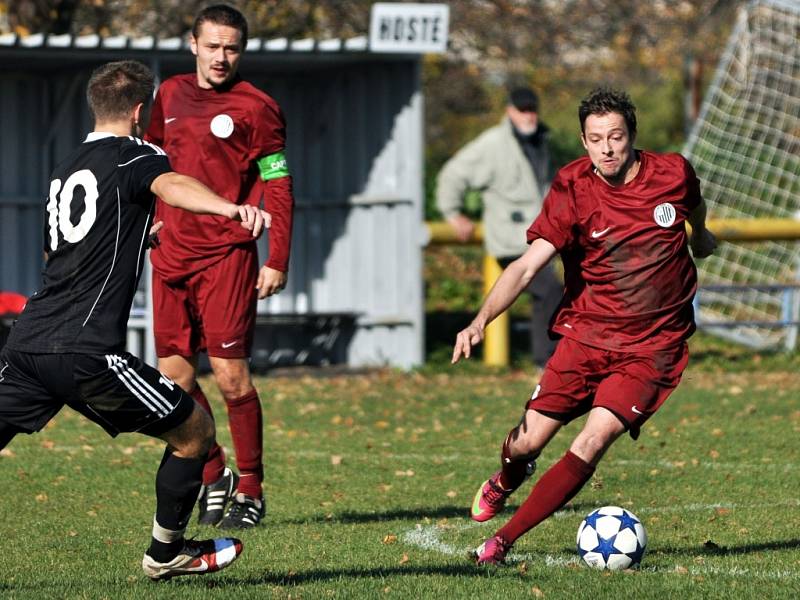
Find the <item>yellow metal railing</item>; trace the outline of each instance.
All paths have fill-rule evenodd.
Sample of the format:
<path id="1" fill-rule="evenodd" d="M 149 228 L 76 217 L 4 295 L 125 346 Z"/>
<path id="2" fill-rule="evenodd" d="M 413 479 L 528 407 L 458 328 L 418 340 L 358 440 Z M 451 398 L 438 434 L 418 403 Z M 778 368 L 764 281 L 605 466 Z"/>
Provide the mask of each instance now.
<path id="1" fill-rule="evenodd" d="M 800 240 L 800 221 L 792 219 L 709 219 L 706 224 L 719 241 L 754 242 L 758 241 Z M 484 363 L 488 365 L 505 366 L 509 364 L 510 356 L 510 319 L 506 311 L 495 319 L 486 329 L 484 341 Z M 466 241 L 459 240 L 448 222 L 426 222 L 429 244 L 478 244 L 483 242 L 483 226 L 478 222 L 470 239 Z M 501 268 L 495 257 L 485 255 L 483 259 L 483 278 L 484 296 L 488 293 L 502 272 Z"/>

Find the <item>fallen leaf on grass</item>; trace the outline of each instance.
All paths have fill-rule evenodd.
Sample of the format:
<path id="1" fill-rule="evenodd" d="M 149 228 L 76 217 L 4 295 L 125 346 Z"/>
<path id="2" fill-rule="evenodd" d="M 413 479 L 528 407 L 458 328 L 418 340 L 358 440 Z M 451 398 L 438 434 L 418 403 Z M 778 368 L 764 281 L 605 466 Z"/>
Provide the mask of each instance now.
<path id="1" fill-rule="evenodd" d="M 537 586 L 533 586 L 531 590 L 532 596 L 540 598 L 545 596 L 544 592 Z"/>
<path id="2" fill-rule="evenodd" d="M 47 494 L 43 493 L 41 493 L 35 496 L 35 500 L 38 502 L 47 502 L 48 498 Z"/>
<path id="3" fill-rule="evenodd" d="M 454 498 L 458 495 L 457 494 L 455 491 L 451 490 L 447 492 L 446 495 L 449 498 Z"/>
<path id="4" fill-rule="evenodd" d="M 392 544 L 397 542 L 397 536 L 392 534 L 387 534 L 383 539 L 383 543 L 389 545 L 387 544 Z"/>
<path id="5" fill-rule="evenodd" d="M 45 449 L 52 450 L 55 446 L 55 442 L 51 440 L 47 439 L 44 439 L 40 444 L 41 447 Z"/>
<path id="6" fill-rule="evenodd" d="M 407 564 L 410 560 L 408 554 L 404 553 L 402 556 L 401 560 L 399 562 L 400 565 Z"/>
<path id="7" fill-rule="evenodd" d="M 335 466 L 341 465 L 343 458 L 341 455 L 331 455 L 330 460 L 332 465 Z"/>
<path id="8" fill-rule="evenodd" d="M 675 568 L 675 572 L 679 574 L 688 574 L 688 570 L 686 567 L 680 566 L 676 566 Z"/>
<path id="9" fill-rule="evenodd" d="M 742 411 L 735 414 L 736 417 L 746 416 L 754 414 L 757 410 L 757 406 L 754 404 L 748 404 Z"/>

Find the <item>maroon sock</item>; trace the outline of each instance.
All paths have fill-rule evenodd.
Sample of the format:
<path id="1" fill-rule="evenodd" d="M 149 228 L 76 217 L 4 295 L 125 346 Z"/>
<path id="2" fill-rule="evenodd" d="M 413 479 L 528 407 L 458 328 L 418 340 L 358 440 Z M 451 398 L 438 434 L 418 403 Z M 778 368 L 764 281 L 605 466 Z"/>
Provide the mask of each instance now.
<path id="1" fill-rule="evenodd" d="M 213 446 L 210 450 L 203 471 L 203 484 L 206 485 L 213 483 L 222 477 L 225 465 L 225 457 L 224 452 L 219 444 L 215 441 Z M 190 395 L 198 404 L 204 408 L 213 419 L 213 414 L 208 401 L 201 387 L 197 384 L 192 391 Z"/>
<path id="2" fill-rule="evenodd" d="M 495 534 L 500 536 L 511 545 L 520 537 L 567 503 L 583 486 L 588 480 L 594 471 L 593 467 L 568 450 L 561 459 L 543 474 L 534 487 L 528 497 L 505 526 L 498 530 Z"/>
<path id="3" fill-rule="evenodd" d="M 238 398 L 226 398 L 230 428 L 236 455 L 236 460 L 240 476 L 238 491 L 247 495 L 258 498 L 262 495 L 263 466 L 262 462 L 263 444 L 262 413 L 258 392 L 254 390 Z"/>
<path id="4" fill-rule="evenodd" d="M 509 447 L 509 441 L 512 434 L 517 430 L 512 430 L 508 435 L 503 445 L 501 453 L 501 473 L 499 479 L 499 483 L 502 488 L 507 491 L 514 491 L 520 486 L 528 475 L 528 466 L 534 459 L 527 457 L 512 458 Z"/>

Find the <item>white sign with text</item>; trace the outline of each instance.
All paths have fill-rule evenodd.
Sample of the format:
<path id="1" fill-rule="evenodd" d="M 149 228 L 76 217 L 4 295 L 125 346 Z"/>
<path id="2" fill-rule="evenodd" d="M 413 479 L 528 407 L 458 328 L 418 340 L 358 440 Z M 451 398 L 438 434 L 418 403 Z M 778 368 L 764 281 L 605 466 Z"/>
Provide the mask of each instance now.
<path id="1" fill-rule="evenodd" d="M 379 3 L 372 4 L 369 40 L 370 51 L 375 52 L 408 53 L 444 53 L 447 48 L 449 21 L 449 6 L 445 4 L 397 3 Z"/>

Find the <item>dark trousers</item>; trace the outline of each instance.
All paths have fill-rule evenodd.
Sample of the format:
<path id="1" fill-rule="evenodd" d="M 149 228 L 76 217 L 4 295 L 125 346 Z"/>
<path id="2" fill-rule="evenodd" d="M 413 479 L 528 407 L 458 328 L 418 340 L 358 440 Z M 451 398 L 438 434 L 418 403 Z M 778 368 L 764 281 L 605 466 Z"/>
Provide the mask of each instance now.
<path id="1" fill-rule="evenodd" d="M 563 284 L 557 277 L 551 264 L 547 264 L 533 279 L 526 290 L 532 296 L 532 312 L 529 329 L 532 357 L 535 364 L 543 366 L 554 352 L 558 340 L 550 339 L 548 331 L 550 320 L 562 298 L 564 288 Z M 517 257 L 506 257 L 497 259 L 500 265 L 504 270 Z"/>

